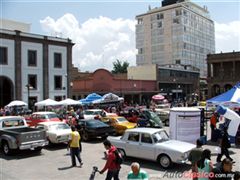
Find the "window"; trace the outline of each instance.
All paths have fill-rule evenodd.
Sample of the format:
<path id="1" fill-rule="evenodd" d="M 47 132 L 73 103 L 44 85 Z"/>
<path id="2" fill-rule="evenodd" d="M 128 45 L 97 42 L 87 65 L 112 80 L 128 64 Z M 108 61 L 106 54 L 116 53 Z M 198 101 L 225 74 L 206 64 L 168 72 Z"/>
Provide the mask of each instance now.
<path id="1" fill-rule="evenodd" d="M 181 9 L 176 9 L 175 12 L 176 16 L 178 16 L 182 14 L 181 11 Z"/>
<path id="2" fill-rule="evenodd" d="M 37 66 L 37 51 L 33 50 L 28 50 L 28 66 Z"/>
<path id="3" fill-rule="evenodd" d="M 132 132 L 134 133 L 129 133 L 128 140 L 130 141 L 139 142 L 139 133 Z"/>
<path id="4" fill-rule="evenodd" d="M 141 18 L 138 19 L 138 24 L 143 24 L 143 19 Z"/>
<path id="5" fill-rule="evenodd" d="M 34 75 L 30 74 L 32 75 L 28 75 L 28 84 L 32 86 L 34 88 L 32 89 L 37 89 L 37 75 Z"/>
<path id="6" fill-rule="evenodd" d="M 7 47 L 0 47 L 0 64 L 3 65 L 7 65 L 8 64 L 7 51 Z"/>
<path id="7" fill-rule="evenodd" d="M 141 135 L 141 142 L 143 143 L 147 143 L 151 144 L 152 142 L 152 140 L 150 134 L 147 134 L 145 133 Z"/>
<path id="8" fill-rule="evenodd" d="M 162 26 L 162 22 L 158 22 L 158 28 L 161 28 Z"/>
<path id="9" fill-rule="evenodd" d="M 54 85 L 55 89 L 62 89 L 62 76 L 54 76 Z"/>
<path id="10" fill-rule="evenodd" d="M 54 67 L 57 68 L 62 68 L 62 54 L 60 53 L 54 53 Z"/>
<path id="11" fill-rule="evenodd" d="M 161 13 L 162 14 L 157 14 L 157 20 L 165 18 L 163 17 L 165 16 Z"/>
<path id="12" fill-rule="evenodd" d="M 173 21 L 173 23 L 178 24 L 180 24 L 180 20 L 178 18 L 174 18 Z"/>
<path id="13" fill-rule="evenodd" d="M 54 99 L 57 101 L 61 101 L 62 100 L 62 96 L 54 96 Z"/>
<path id="14" fill-rule="evenodd" d="M 143 54 L 143 48 L 139 48 L 138 50 L 138 54 Z"/>

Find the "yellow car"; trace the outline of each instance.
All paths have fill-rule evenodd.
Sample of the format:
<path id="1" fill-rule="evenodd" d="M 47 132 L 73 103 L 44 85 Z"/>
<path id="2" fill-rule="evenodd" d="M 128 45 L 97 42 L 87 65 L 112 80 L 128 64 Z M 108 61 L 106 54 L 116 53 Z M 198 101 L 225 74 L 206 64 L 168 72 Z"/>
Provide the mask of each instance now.
<path id="1" fill-rule="evenodd" d="M 102 121 L 115 128 L 117 134 L 123 134 L 127 128 L 128 129 L 134 128 L 138 125 L 136 123 L 132 123 L 128 121 L 125 117 L 119 116 L 109 116 L 105 117 L 102 117 L 101 120 Z"/>

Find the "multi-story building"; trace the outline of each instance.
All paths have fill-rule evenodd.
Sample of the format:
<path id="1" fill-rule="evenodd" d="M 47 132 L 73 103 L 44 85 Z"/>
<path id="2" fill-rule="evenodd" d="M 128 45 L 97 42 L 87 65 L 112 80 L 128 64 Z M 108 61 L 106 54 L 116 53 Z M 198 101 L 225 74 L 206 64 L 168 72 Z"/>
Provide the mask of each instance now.
<path id="1" fill-rule="evenodd" d="M 207 56 L 208 70 L 208 94 L 209 98 L 220 94 L 230 89 L 236 84 L 240 81 L 240 52 L 229 52 L 227 53 L 210 54 Z"/>
<path id="2" fill-rule="evenodd" d="M 72 62 L 72 48 L 73 44 L 70 39 L 66 39 L 53 37 L 34 34 L 27 32 L 22 32 L 18 30 L 12 30 L 0 29 L 0 108 L 13 100 L 22 100 L 32 106 L 34 102 L 49 98 L 60 100 L 68 96 L 70 86 L 68 73 Z"/>
<path id="3" fill-rule="evenodd" d="M 189 1 L 166 0 L 162 2 L 162 7 L 151 9 L 150 7 L 147 13 L 141 14 L 136 16 L 137 21 L 136 30 L 136 47 L 138 51 L 136 58 L 137 65 L 152 64 L 157 64 L 161 65 L 166 64 L 175 64 L 190 65 L 199 69 L 200 69 L 200 77 L 207 78 L 207 65 L 206 60 L 207 54 L 215 52 L 214 22 L 210 18 L 209 12 L 206 7 L 201 7 L 196 4 Z"/>

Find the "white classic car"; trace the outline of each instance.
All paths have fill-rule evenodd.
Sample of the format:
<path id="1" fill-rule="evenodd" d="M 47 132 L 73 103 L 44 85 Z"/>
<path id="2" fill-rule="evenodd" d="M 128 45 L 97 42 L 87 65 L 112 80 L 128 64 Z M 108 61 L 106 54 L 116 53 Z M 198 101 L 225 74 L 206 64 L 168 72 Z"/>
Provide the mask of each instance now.
<path id="1" fill-rule="evenodd" d="M 104 110 L 100 109 L 88 109 L 83 111 L 84 117 L 84 119 L 100 119 L 101 116 L 105 116 L 116 115 L 115 113 L 108 113 Z"/>
<path id="2" fill-rule="evenodd" d="M 123 157 L 129 156 L 134 157 L 155 161 L 159 162 L 163 168 L 168 168 L 174 163 L 185 163 L 191 150 L 196 147 L 195 145 L 190 143 L 174 140 L 170 140 L 168 135 L 165 130 L 161 129 L 149 128 L 135 128 L 126 130 L 123 136 L 116 137 L 110 136 L 107 138 L 112 144 L 116 146 Z"/>
<path id="3" fill-rule="evenodd" d="M 54 144 L 61 143 L 67 143 L 69 141 L 70 137 L 72 131 L 69 125 L 63 122 L 41 122 L 35 127 L 46 130 L 47 136 L 48 139 L 50 143 L 56 143 Z"/>

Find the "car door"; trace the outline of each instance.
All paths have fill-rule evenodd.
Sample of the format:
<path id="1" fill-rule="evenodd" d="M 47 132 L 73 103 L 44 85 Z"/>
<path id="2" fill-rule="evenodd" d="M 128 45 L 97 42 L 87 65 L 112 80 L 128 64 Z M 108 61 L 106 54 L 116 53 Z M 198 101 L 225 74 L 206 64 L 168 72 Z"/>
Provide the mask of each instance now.
<path id="1" fill-rule="evenodd" d="M 141 133 L 140 141 L 139 146 L 139 156 L 144 159 L 149 159 L 153 160 L 154 159 L 155 149 L 155 148 L 152 137 L 151 138 L 151 134 L 147 133 Z"/>
<path id="2" fill-rule="evenodd" d="M 139 140 L 140 134 L 137 132 L 129 132 L 128 137 L 126 143 L 126 152 L 127 156 L 138 157 L 139 157 Z"/>

